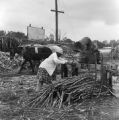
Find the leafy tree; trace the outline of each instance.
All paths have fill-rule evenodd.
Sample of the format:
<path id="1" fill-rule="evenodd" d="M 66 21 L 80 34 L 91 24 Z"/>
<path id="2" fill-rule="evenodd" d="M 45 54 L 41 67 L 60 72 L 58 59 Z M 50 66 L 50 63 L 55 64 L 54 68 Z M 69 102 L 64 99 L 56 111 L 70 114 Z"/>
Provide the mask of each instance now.
<path id="1" fill-rule="evenodd" d="M 0 36 L 5 36 L 6 34 L 6 32 L 2 30 L 0 30 Z"/>
<path id="2" fill-rule="evenodd" d="M 97 46 L 99 49 L 104 47 L 105 45 L 101 42 L 97 40 L 94 40 L 93 43 L 96 44 L 97 44 Z"/>
<path id="3" fill-rule="evenodd" d="M 101 42 L 106 46 L 109 46 L 109 44 L 107 40 L 105 40 Z"/>
<path id="4" fill-rule="evenodd" d="M 110 46 L 113 47 L 117 46 L 117 44 L 116 40 L 110 40 Z"/>
<path id="5" fill-rule="evenodd" d="M 65 43 L 69 43 L 70 44 L 75 42 L 68 38 L 62 41 Z"/>
<path id="6" fill-rule="evenodd" d="M 10 32 L 7 33 L 7 37 L 8 36 L 15 38 L 22 39 L 26 39 L 27 38 L 25 34 L 21 32 L 8 31 Z"/>

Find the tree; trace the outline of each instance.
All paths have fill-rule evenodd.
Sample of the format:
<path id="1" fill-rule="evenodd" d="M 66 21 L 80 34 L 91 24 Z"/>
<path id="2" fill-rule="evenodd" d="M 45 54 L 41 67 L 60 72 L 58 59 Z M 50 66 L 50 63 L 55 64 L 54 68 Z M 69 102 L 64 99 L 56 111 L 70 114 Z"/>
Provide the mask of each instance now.
<path id="1" fill-rule="evenodd" d="M 24 33 L 20 32 L 9 31 L 7 34 L 7 36 L 9 36 L 15 38 L 22 39 L 26 39 L 27 37 Z"/>
<path id="2" fill-rule="evenodd" d="M 71 44 L 72 43 L 73 43 L 75 42 L 68 38 L 63 41 L 63 42 Z"/>
<path id="3" fill-rule="evenodd" d="M 104 47 L 105 45 L 101 42 L 97 40 L 94 40 L 93 43 L 96 44 L 99 49 Z"/>
<path id="4" fill-rule="evenodd" d="M 6 32 L 2 30 L 0 30 L 0 35 L 1 37 L 6 35 Z"/>
<path id="5" fill-rule="evenodd" d="M 107 40 L 105 40 L 101 42 L 106 46 L 109 46 L 109 44 Z"/>
<path id="6" fill-rule="evenodd" d="M 110 45 L 111 47 L 115 47 L 117 44 L 116 40 L 110 40 Z"/>

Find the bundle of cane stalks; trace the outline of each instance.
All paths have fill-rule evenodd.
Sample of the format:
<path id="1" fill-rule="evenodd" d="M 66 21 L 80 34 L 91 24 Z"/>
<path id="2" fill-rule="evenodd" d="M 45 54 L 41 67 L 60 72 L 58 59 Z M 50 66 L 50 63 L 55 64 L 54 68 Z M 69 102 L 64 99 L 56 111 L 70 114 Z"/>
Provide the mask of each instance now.
<path id="1" fill-rule="evenodd" d="M 66 78 L 58 82 L 57 82 L 50 86 L 45 87 L 35 95 L 35 97 L 30 98 L 28 102 L 27 100 L 27 107 L 36 108 L 43 108 L 56 107 L 60 108 L 64 105 L 68 105 L 72 104 L 79 103 L 88 98 L 92 98 L 90 97 L 92 96 L 94 91 L 93 92 L 96 82 L 93 75 L 89 74 L 84 74 L 82 75 L 76 76 L 74 77 Z"/>

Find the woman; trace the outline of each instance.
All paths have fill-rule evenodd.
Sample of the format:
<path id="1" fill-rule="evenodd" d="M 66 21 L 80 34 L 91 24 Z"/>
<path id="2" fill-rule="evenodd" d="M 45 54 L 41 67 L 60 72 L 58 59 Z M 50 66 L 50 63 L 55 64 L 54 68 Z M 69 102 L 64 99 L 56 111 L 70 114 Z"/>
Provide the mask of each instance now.
<path id="1" fill-rule="evenodd" d="M 38 81 L 36 91 L 39 91 L 43 85 L 43 83 L 50 84 L 52 85 L 52 81 L 54 76 L 53 72 L 54 74 L 57 65 L 60 64 L 64 64 L 68 61 L 62 58 L 61 57 L 63 53 L 63 52 L 62 48 L 58 47 L 56 47 L 58 48 L 54 50 L 56 51 L 54 52 L 40 64 L 38 71 L 37 76 Z"/>

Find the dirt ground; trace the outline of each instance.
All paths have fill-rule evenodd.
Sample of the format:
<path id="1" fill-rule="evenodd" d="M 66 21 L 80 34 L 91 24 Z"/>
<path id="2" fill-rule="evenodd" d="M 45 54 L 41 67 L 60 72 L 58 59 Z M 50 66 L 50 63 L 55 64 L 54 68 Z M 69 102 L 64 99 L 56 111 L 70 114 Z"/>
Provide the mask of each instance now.
<path id="1" fill-rule="evenodd" d="M 0 120 L 118 120 L 119 118 L 119 114 L 118 116 L 119 110 L 119 99 L 115 97 L 107 96 L 93 99 L 89 99 L 77 105 L 68 106 L 64 106 L 60 109 L 56 108 L 40 109 L 28 109 L 25 105 L 29 97 L 34 95 L 36 93 L 35 90 L 37 81 L 36 78 L 36 74 L 32 74 L 31 70 L 25 70 L 20 74 L 18 74 L 18 70 L 20 69 L 14 69 L 14 70 L 7 72 L 1 72 L 0 75 Z M 59 78 L 60 76 L 56 77 Z"/>

